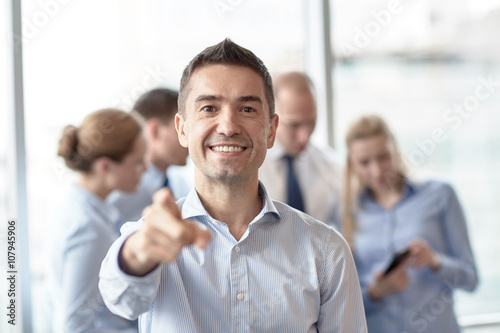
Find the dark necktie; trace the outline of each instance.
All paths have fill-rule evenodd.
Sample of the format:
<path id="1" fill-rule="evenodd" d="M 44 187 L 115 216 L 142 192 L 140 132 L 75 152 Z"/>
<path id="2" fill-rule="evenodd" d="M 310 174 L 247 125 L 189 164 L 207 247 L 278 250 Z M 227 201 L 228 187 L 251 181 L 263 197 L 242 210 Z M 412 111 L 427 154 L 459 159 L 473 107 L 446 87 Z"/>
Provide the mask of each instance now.
<path id="1" fill-rule="evenodd" d="M 287 163 L 288 168 L 287 183 L 287 203 L 291 206 L 299 210 L 304 211 L 304 206 L 301 192 L 297 177 L 296 177 L 293 166 L 293 162 L 294 158 L 289 156 L 284 156 Z"/>
<path id="2" fill-rule="evenodd" d="M 168 187 L 169 185 L 169 181 L 168 177 L 166 177 L 164 182 L 163 187 Z"/>

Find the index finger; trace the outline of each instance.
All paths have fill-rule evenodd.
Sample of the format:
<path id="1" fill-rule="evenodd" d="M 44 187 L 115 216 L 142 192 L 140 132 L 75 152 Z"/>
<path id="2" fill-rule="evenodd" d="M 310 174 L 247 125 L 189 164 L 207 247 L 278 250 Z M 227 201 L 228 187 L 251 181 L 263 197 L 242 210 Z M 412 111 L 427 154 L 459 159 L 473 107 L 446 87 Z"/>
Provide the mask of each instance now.
<path id="1" fill-rule="evenodd" d="M 181 213 L 176 202 L 174 197 L 170 189 L 166 188 L 162 188 L 154 193 L 153 196 L 153 205 L 157 205 L 165 207 L 170 213 L 178 219 L 182 219 Z"/>

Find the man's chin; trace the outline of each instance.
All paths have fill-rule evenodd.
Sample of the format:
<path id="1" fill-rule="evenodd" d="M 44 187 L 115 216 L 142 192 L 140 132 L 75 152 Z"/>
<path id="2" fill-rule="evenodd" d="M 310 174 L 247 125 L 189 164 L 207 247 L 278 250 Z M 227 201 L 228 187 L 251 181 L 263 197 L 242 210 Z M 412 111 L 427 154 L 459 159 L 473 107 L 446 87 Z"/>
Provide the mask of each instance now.
<path id="1" fill-rule="evenodd" d="M 287 155 L 294 158 L 298 156 L 302 151 L 303 150 L 297 150 L 287 153 Z"/>
<path id="2" fill-rule="evenodd" d="M 238 172 L 234 170 L 216 170 L 218 171 L 213 170 L 216 172 L 212 172 L 211 177 L 214 180 L 221 181 L 219 182 L 227 184 L 234 183 L 240 183 L 248 178 L 248 175 Z"/>

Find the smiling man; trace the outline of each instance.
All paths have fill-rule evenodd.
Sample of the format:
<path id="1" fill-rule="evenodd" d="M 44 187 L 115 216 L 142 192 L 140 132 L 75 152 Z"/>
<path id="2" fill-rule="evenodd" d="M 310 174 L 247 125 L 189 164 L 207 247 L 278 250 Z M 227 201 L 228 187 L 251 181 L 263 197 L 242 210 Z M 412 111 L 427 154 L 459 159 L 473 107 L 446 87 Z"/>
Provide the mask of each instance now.
<path id="1" fill-rule="evenodd" d="M 273 146 L 279 117 L 274 114 L 274 100 L 271 79 L 262 61 L 251 52 L 226 39 L 222 42 L 206 49 L 195 57 L 184 71 L 181 81 L 176 127 L 180 143 L 188 149 L 195 166 L 195 186 L 187 197 L 175 203 L 169 190 L 158 191 L 141 221 L 123 226 L 121 237 L 110 249 L 101 269 L 100 289 L 107 306 L 116 314 L 132 319 L 140 316 L 141 332 L 367 332 L 359 285 L 350 250 L 341 236 L 331 228 L 303 213 L 271 199 L 258 179 L 258 170 L 265 158 L 267 150 Z"/>

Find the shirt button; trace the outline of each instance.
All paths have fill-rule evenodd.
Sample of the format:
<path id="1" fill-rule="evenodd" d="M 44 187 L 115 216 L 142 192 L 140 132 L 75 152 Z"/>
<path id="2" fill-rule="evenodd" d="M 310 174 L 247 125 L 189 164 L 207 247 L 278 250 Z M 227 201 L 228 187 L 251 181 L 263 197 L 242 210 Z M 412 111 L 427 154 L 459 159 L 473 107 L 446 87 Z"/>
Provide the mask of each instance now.
<path id="1" fill-rule="evenodd" d="M 237 245 L 234 249 L 236 253 L 240 253 L 240 247 L 238 246 Z"/>
<path id="2" fill-rule="evenodd" d="M 238 293 L 237 295 L 237 299 L 239 300 L 243 300 L 244 299 L 244 295 L 242 293 Z"/>

